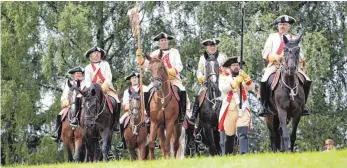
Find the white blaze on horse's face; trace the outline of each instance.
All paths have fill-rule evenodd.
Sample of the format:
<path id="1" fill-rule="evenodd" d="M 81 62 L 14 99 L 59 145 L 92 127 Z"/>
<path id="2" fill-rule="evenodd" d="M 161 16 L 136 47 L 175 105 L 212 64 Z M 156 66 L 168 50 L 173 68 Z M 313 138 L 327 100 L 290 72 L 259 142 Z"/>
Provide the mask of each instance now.
<path id="1" fill-rule="evenodd" d="M 137 98 L 131 98 L 130 103 L 130 108 L 131 116 L 132 114 L 134 118 L 138 118 L 140 113 L 140 100 Z"/>
<path id="2" fill-rule="evenodd" d="M 164 78 L 165 74 L 167 77 L 167 73 L 165 67 L 165 66 L 161 60 L 153 60 L 150 64 L 150 70 L 152 74 L 151 80 L 153 83 L 153 85 L 157 90 L 160 89 L 165 79 Z"/>

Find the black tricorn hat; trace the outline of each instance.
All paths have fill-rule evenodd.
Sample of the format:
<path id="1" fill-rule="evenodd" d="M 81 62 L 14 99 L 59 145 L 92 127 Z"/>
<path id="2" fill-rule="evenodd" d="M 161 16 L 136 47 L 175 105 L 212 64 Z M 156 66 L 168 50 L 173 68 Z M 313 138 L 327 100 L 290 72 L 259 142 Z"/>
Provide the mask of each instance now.
<path id="1" fill-rule="evenodd" d="M 134 76 L 139 77 L 140 74 L 139 73 L 135 73 L 134 70 L 132 73 L 125 77 L 125 80 L 130 80 L 132 76 L 133 77 Z"/>
<path id="2" fill-rule="evenodd" d="M 168 38 L 166 39 L 170 40 L 174 39 L 173 36 L 168 35 L 167 33 L 162 32 L 160 33 L 156 36 L 155 36 L 153 40 L 156 41 L 158 41 L 163 38 Z"/>
<path id="3" fill-rule="evenodd" d="M 67 72 L 70 74 L 74 74 L 76 72 L 80 72 L 84 73 L 84 72 L 83 68 L 79 67 L 75 67 L 71 69 Z"/>
<path id="4" fill-rule="evenodd" d="M 275 24 L 275 25 L 279 23 L 287 23 L 292 24 L 296 22 L 296 21 L 293 17 L 286 15 L 283 15 L 279 16 L 277 19 L 276 17 Z"/>
<path id="5" fill-rule="evenodd" d="M 101 59 L 104 60 L 106 56 L 105 57 L 105 52 L 102 48 L 95 46 L 91 48 L 85 53 L 85 55 L 88 59 L 90 55 L 90 54 L 96 51 L 99 51 L 101 54 Z"/>
<path id="6" fill-rule="evenodd" d="M 240 63 L 240 57 L 236 56 L 228 58 L 227 58 L 222 65 L 224 67 L 229 67 L 231 64 L 236 63 Z M 243 61 L 243 66 L 245 63 L 245 61 Z"/>
<path id="7" fill-rule="evenodd" d="M 201 42 L 202 45 L 207 46 L 218 45 L 220 41 L 219 39 L 214 38 L 212 39 L 207 39 Z"/>

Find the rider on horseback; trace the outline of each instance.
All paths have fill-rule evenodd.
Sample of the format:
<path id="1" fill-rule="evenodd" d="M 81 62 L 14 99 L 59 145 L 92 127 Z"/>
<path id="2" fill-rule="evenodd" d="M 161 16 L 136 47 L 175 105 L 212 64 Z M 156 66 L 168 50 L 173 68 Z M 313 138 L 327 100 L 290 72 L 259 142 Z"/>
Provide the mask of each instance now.
<path id="1" fill-rule="evenodd" d="M 66 109 L 69 109 L 70 103 L 74 103 L 73 102 L 69 102 L 68 97 L 70 91 L 71 91 L 68 85 L 68 83 L 66 83 L 64 87 L 63 93 L 61 97 L 61 106 L 62 110 L 60 112 L 57 116 L 56 121 L 55 131 L 53 136 L 51 137 L 54 141 L 58 142 L 60 138 L 61 134 L 62 125 L 61 116 Z M 84 86 L 83 76 L 84 70 L 80 67 L 76 67 L 72 69 L 67 72 L 72 75 L 73 79 L 71 82 L 70 80 L 70 82 L 72 86 L 76 86 L 77 84 L 77 80 L 80 80 L 80 88 L 81 90 Z M 81 106 L 81 102 L 77 99 L 81 97 L 80 93 L 77 97 L 76 102 L 76 108 L 78 108 Z M 78 109 L 74 111 L 79 111 Z M 77 105 L 78 103 L 80 106 Z M 75 113 L 74 116 L 76 115 Z"/>
<path id="2" fill-rule="evenodd" d="M 199 60 L 197 74 L 198 81 L 202 86 L 198 93 L 195 97 L 195 102 L 194 100 L 192 115 L 190 119 L 190 121 L 194 123 L 198 116 L 199 102 L 199 98 L 201 91 L 205 89 L 206 73 L 205 67 L 205 63 L 207 59 L 213 59 L 213 58 L 217 60 L 220 66 L 219 70 L 220 74 L 222 71 L 221 64 L 225 61 L 226 57 L 226 55 L 222 53 L 219 53 L 217 46 L 218 45 L 220 41 L 217 39 L 209 39 L 202 41 L 201 44 L 206 47 L 206 50 L 202 56 L 201 55 Z"/>
<path id="3" fill-rule="evenodd" d="M 289 33 L 290 28 L 291 24 L 296 23 L 295 19 L 291 17 L 286 15 L 281 15 L 275 21 L 275 25 L 277 23 L 278 33 L 274 33 L 270 34 L 265 44 L 264 48 L 262 52 L 263 58 L 269 63 L 261 80 L 260 92 L 260 96 L 262 104 L 262 109 L 258 115 L 263 116 L 267 115 L 268 109 L 267 111 L 269 100 L 269 96 L 270 92 L 267 85 L 267 81 L 271 74 L 275 73 L 280 66 L 279 63 L 283 56 L 284 45 L 283 36 L 284 35 L 289 39 L 295 39 L 296 37 Z M 305 66 L 303 51 L 301 46 L 300 57 L 300 67 L 298 71 L 300 73 L 305 77 L 304 89 L 305 95 L 305 103 L 306 103 L 309 92 L 311 81 L 308 77 L 304 72 L 304 64 Z M 306 108 L 301 115 L 310 115 L 311 112 Z"/>
<path id="4" fill-rule="evenodd" d="M 139 73 L 132 72 L 131 74 L 126 77 L 125 78 L 126 81 L 130 80 L 131 84 L 124 92 L 123 95 L 123 108 L 124 112 L 119 122 L 120 122 L 120 129 L 122 140 L 122 141 L 118 143 L 117 147 L 118 149 L 122 149 L 126 148 L 125 144 L 124 133 L 124 127 L 123 122 L 124 124 L 124 119 L 129 115 L 128 110 L 129 112 L 129 105 L 130 97 L 133 93 L 137 93 L 140 94 L 139 77 Z M 143 85 L 143 88 L 147 87 Z"/>
<path id="5" fill-rule="evenodd" d="M 85 84 L 88 88 L 92 83 L 97 83 L 101 85 L 103 92 L 110 96 L 115 100 L 118 105 L 119 109 L 117 109 L 113 108 L 112 118 L 113 123 L 114 123 L 113 127 L 113 131 L 115 132 L 119 132 L 119 122 L 120 102 L 119 97 L 116 90 L 114 88 L 112 82 L 112 75 L 109 63 L 105 61 L 106 55 L 105 57 L 105 52 L 104 50 L 100 48 L 95 46 L 87 51 L 85 55 L 85 56 L 91 60 L 91 63 L 86 66 L 85 69 Z"/>
<path id="6" fill-rule="evenodd" d="M 180 54 L 178 50 L 174 48 L 170 48 L 168 44 L 169 40 L 173 40 L 173 37 L 163 32 L 159 33 L 154 39 L 154 41 L 159 41 L 160 49 L 156 50 L 150 54 L 150 57 L 157 57 L 162 56 L 161 59 L 164 63 L 168 73 L 169 77 L 169 81 L 174 85 L 179 88 L 180 92 L 179 94 L 180 102 L 179 100 L 180 106 L 178 121 L 179 123 L 183 123 L 186 112 L 186 105 L 189 100 L 187 95 L 186 90 L 182 83 L 181 78 L 179 73 L 182 71 L 183 67 L 181 60 Z M 150 91 L 154 86 L 151 82 L 145 91 L 144 89 L 144 96 L 146 113 L 146 125 L 149 125 L 150 109 L 149 101 Z M 142 56 L 142 50 L 138 49 L 136 52 L 138 63 L 143 67 L 148 68 L 150 63 L 148 60 L 144 60 Z"/>
<path id="7" fill-rule="evenodd" d="M 219 88 L 222 93 L 223 102 L 219 116 L 219 120 L 218 129 L 220 132 L 225 131 L 226 136 L 225 149 L 225 154 L 232 154 L 234 147 L 235 134 L 239 138 L 240 152 L 242 154 L 248 153 L 248 131 L 250 123 L 250 110 L 249 103 L 247 97 L 247 91 L 254 91 L 254 84 L 251 79 L 244 71 L 240 69 L 240 62 L 237 57 L 232 57 L 223 62 L 223 67 L 226 67 L 225 73 L 220 75 L 220 83 Z M 240 94 L 240 83 L 242 83 L 242 110 L 239 109 L 240 100 L 239 96 Z"/>

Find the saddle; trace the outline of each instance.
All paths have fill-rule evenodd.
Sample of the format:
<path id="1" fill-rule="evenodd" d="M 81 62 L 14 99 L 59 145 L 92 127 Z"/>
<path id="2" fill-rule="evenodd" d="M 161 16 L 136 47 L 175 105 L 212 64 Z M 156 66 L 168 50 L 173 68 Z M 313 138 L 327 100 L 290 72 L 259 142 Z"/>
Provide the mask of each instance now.
<path id="1" fill-rule="evenodd" d="M 270 87 L 271 91 L 273 91 L 277 85 L 280 79 L 281 75 L 281 71 L 279 68 L 275 73 L 271 74 L 268 80 L 268 84 L 267 82 L 269 89 Z M 302 84 L 304 84 L 305 80 L 305 78 L 303 74 L 299 73 L 298 74 L 299 82 Z"/>
<path id="2" fill-rule="evenodd" d="M 267 89 L 270 93 L 268 108 L 270 112 L 277 115 L 277 111 L 275 105 L 275 103 L 273 98 L 274 92 L 274 90 L 278 84 L 281 77 L 281 71 L 279 68 L 277 71 L 269 76 L 267 83 L 267 88 L 270 88 L 268 89 Z M 303 74 L 299 73 L 298 74 L 299 81 L 303 86 L 306 80 Z"/>
<path id="3" fill-rule="evenodd" d="M 178 102 L 180 101 L 179 90 L 180 89 L 176 86 L 171 84 L 171 81 L 170 83 L 170 87 L 172 92 L 174 96 Z M 152 97 L 156 90 L 155 88 L 151 88 L 149 92 L 150 94 L 148 101 L 149 102 L 144 102 L 146 103 L 150 102 Z"/>

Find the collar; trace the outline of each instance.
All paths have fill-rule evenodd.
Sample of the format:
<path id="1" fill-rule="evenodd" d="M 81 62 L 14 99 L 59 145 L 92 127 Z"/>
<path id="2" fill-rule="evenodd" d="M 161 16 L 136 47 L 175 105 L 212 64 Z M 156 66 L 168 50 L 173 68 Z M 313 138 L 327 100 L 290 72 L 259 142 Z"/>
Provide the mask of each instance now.
<path id="1" fill-rule="evenodd" d="M 101 62 L 101 59 L 100 61 L 94 62 L 92 61 L 93 64 L 97 64 Z"/>
<path id="2" fill-rule="evenodd" d="M 160 49 L 163 51 L 169 51 L 171 48 L 170 47 L 166 49 Z"/>

